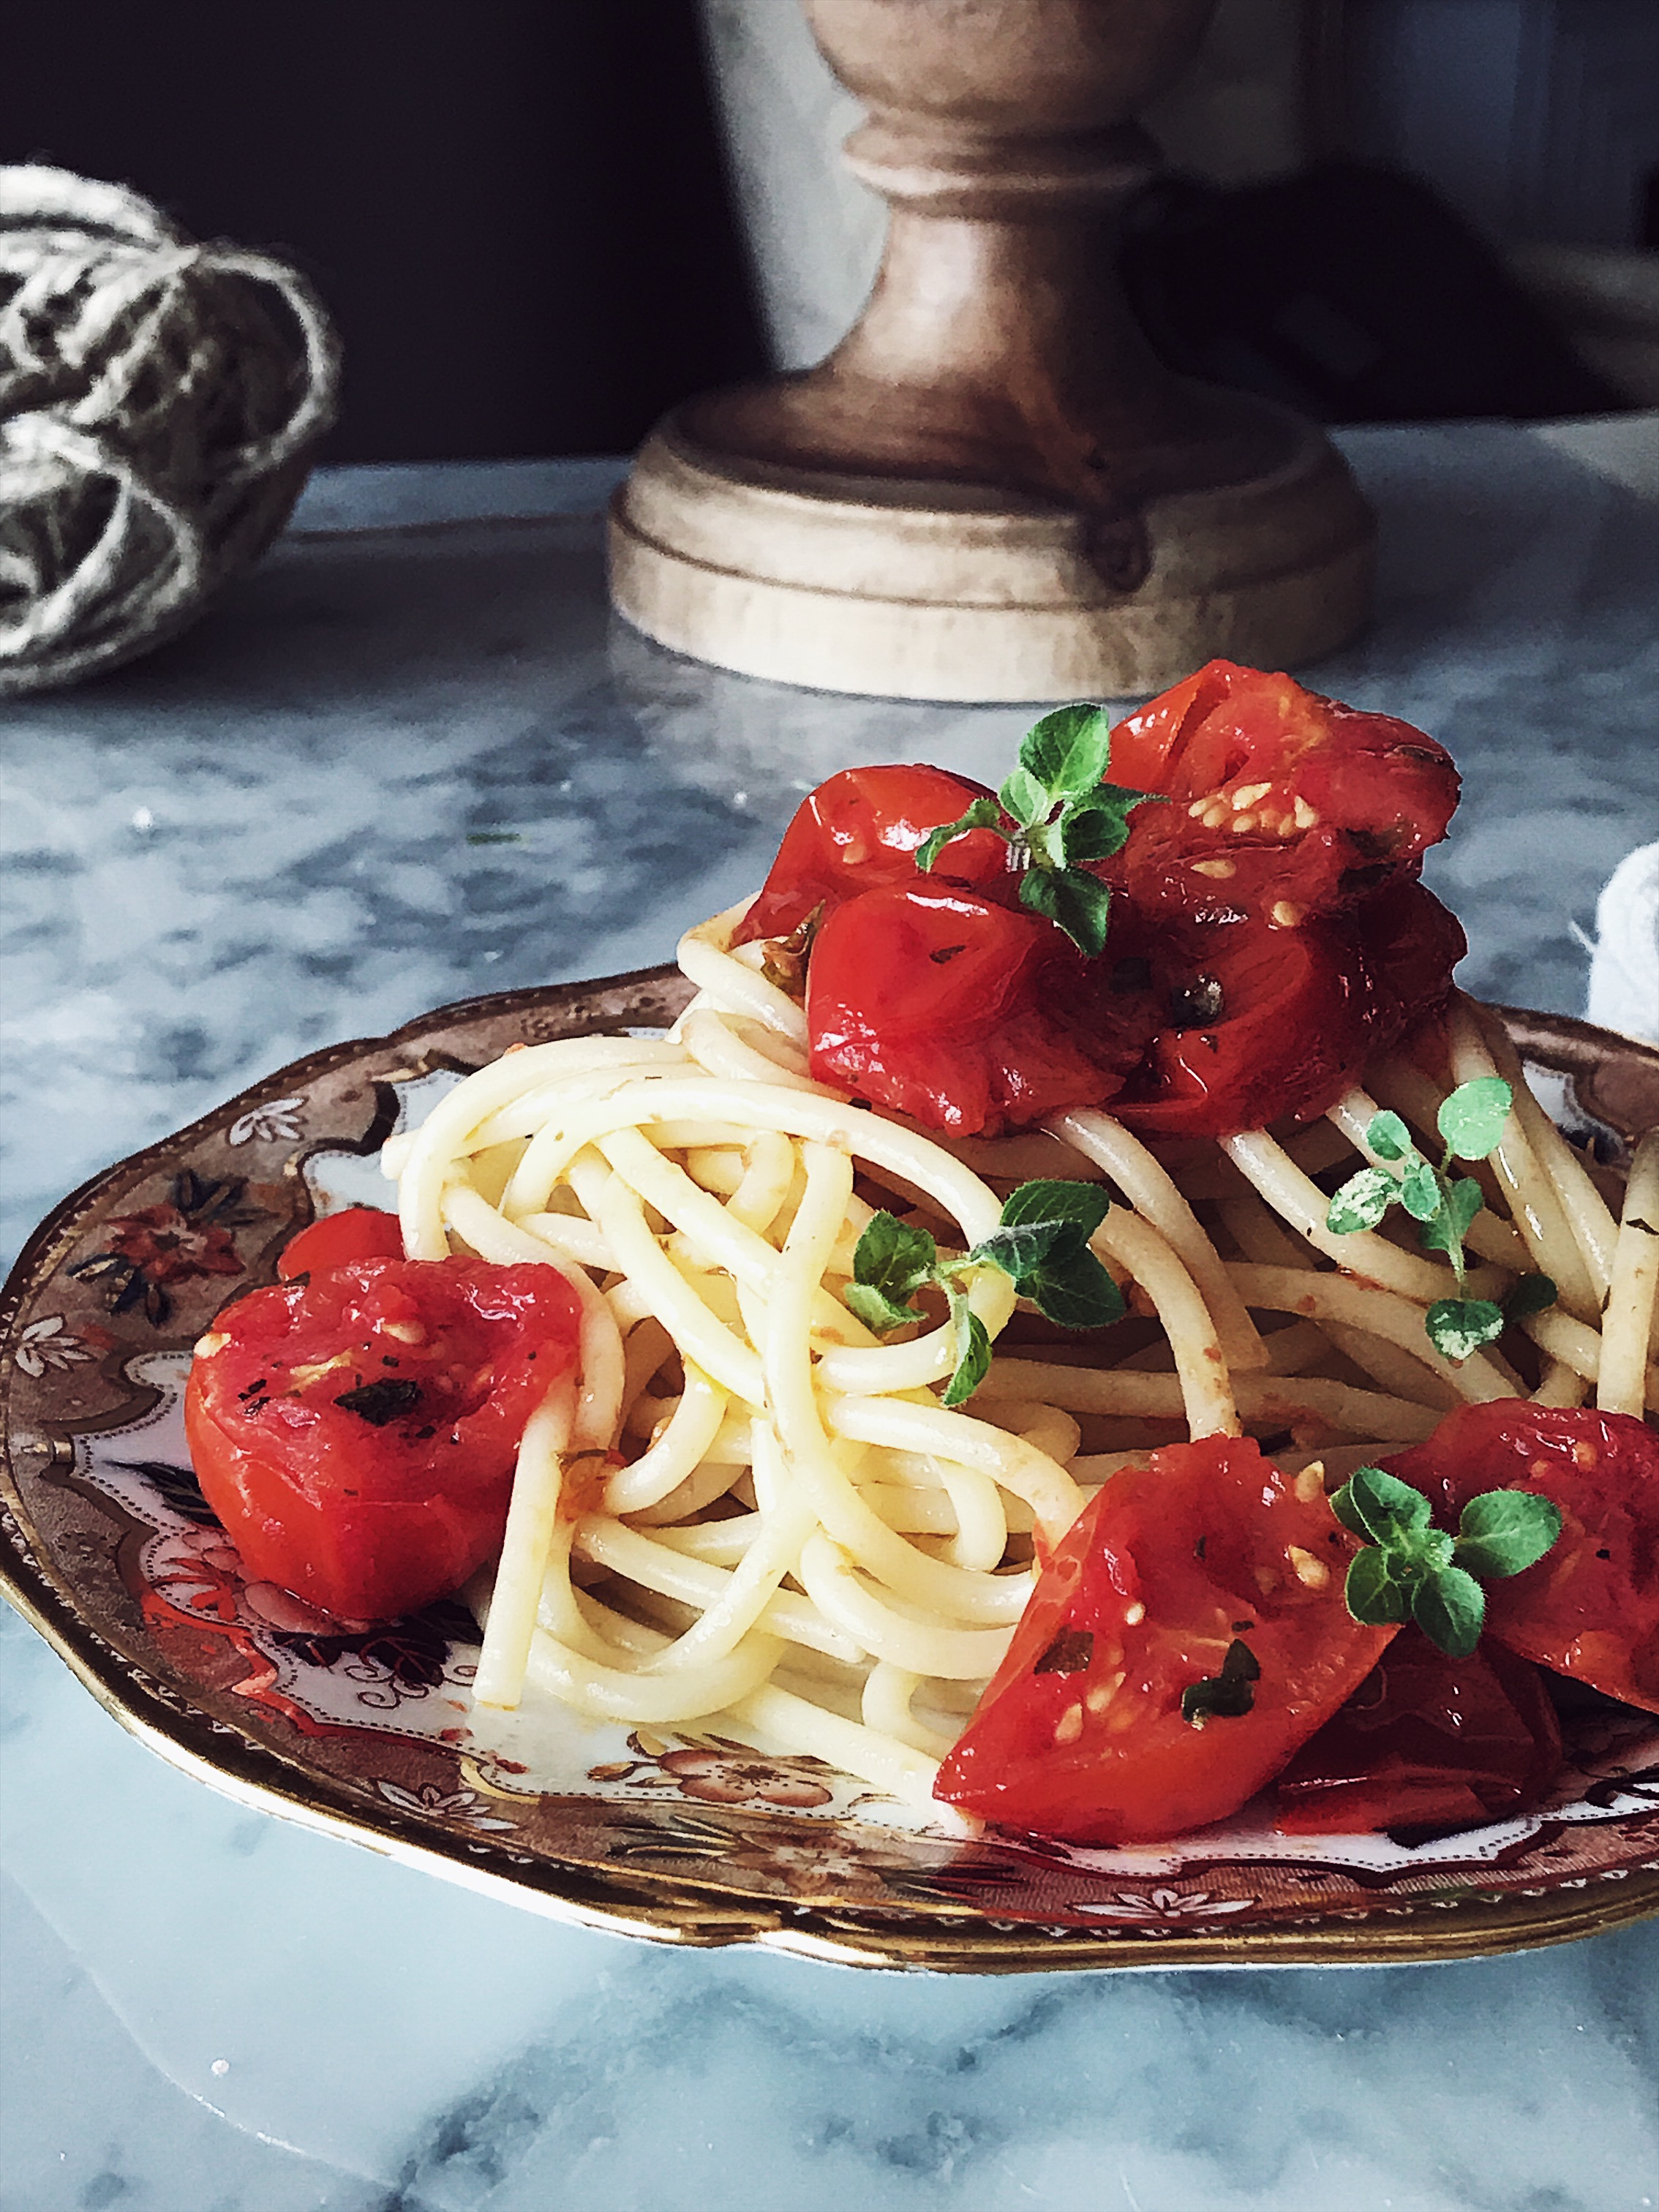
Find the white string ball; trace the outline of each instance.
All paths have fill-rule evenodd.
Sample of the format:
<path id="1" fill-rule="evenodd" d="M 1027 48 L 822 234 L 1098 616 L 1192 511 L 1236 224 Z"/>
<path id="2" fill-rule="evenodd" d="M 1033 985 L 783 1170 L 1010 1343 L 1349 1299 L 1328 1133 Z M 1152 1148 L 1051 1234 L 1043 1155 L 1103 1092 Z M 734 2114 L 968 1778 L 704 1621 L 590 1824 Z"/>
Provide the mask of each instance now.
<path id="1" fill-rule="evenodd" d="M 308 473 L 310 449 L 335 419 L 339 345 L 320 301 L 297 272 L 268 256 L 222 244 L 198 245 L 139 194 L 49 167 L 0 165 L 0 696 L 61 687 L 133 658 L 189 625 L 222 585 L 254 564 L 286 520 Z"/>

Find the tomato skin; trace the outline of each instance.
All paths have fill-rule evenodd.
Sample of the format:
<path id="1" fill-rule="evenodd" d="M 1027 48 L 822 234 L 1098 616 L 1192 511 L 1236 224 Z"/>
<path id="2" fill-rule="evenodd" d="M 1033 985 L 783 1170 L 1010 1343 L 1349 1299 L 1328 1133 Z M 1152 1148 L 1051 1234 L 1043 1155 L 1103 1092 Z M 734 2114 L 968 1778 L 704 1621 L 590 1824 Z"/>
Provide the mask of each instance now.
<path id="1" fill-rule="evenodd" d="M 1452 971 L 1468 951 L 1468 939 L 1459 921 L 1422 883 L 1407 878 L 1389 885 L 1364 902 L 1352 916 L 1369 993 L 1369 1052 L 1384 1051 L 1443 1011 L 1451 994 Z"/>
<path id="2" fill-rule="evenodd" d="M 1323 1112 L 1351 1086 L 1371 1048 L 1370 1000 L 1351 933 L 1339 922 L 1311 923 L 1291 933 L 1248 922 L 1160 933 L 1152 954 L 1154 982 L 1164 1006 L 1185 999 L 1201 1005 L 1200 990 L 1212 983 L 1220 993 L 1220 1016 L 1160 1028 L 1112 1109 L 1133 1130 L 1169 1135 L 1223 1136 L 1287 1117 L 1307 1121 Z"/>
<path id="3" fill-rule="evenodd" d="M 1196 895 L 1194 868 L 1226 865 L 1225 892 L 1244 914 L 1272 921 L 1276 910 L 1302 915 L 1334 913 L 1417 866 L 1425 849 L 1444 836 L 1460 785 L 1448 753 L 1426 734 L 1391 716 L 1366 713 L 1305 690 L 1289 677 L 1214 661 L 1114 729 L 1109 775 L 1114 781 L 1167 794 L 1171 803 L 1135 809 L 1125 848 L 1101 872 L 1148 913 L 1190 912 Z M 1216 801 L 1221 817 L 1211 823 L 1189 810 L 1205 799 Z"/>
<path id="4" fill-rule="evenodd" d="M 520 1436 L 531 1413 L 574 1358 L 580 1306 L 568 1281 L 554 1267 L 376 1258 L 250 1293 L 219 1315 L 193 1362 L 185 1395 L 186 1433 L 200 1486 L 255 1578 L 274 1582 L 335 1616 L 362 1621 L 410 1612 L 456 1588 L 500 1546 Z"/>
<path id="5" fill-rule="evenodd" d="M 787 934 L 822 904 L 830 912 L 851 896 L 874 889 L 921 883 L 914 854 L 933 830 L 959 818 L 977 799 L 994 796 L 983 785 L 925 764 L 893 764 L 851 769 L 834 775 L 807 797 L 793 817 L 763 886 L 736 934 L 735 942 Z M 1008 874 L 1008 848 L 993 831 L 978 830 L 956 841 L 941 854 L 935 878 L 941 884 L 983 887 Z"/>
<path id="6" fill-rule="evenodd" d="M 1459 1407 L 1445 1418 L 1425 1443 L 1382 1462 L 1388 1470 L 1424 1491 L 1437 1505 L 1436 1520 L 1452 1528 L 1468 1499 L 1492 1489 L 1517 1488 L 1551 1498 L 1564 1516 L 1561 1534 L 1543 1559 L 1516 1577 L 1486 1583 L 1486 1633 L 1511 1650 L 1631 1705 L 1659 1712 L 1659 1437 L 1638 1418 L 1586 1408 L 1550 1408 L 1508 1399 Z"/>
<path id="7" fill-rule="evenodd" d="M 401 1226 L 397 1216 L 381 1210 L 354 1206 L 340 1212 L 319 1218 L 290 1239 L 277 1260 L 277 1275 L 283 1282 L 313 1272 L 325 1272 L 353 1261 L 381 1257 L 402 1257 L 404 1250 Z"/>
<path id="8" fill-rule="evenodd" d="M 1212 1437 L 1153 1452 L 1146 1466 L 1115 1474 L 1054 1549 L 999 1670 L 940 1773 L 935 1794 L 991 1821 L 1081 1844 L 1113 1844 L 1169 1837 L 1227 1817 L 1263 1787 L 1371 1670 L 1395 1631 L 1352 1621 L 1341 1594 L 1354 1545 L 1320 1491 L 1304 1498 L 1251 1439 Z M 1181 1715 L 1182 1691 L 1217 1674 L 1233 1638 L 1243 1639 L 1261 1665 L 1251 1711 L 1194 1726 Z M 1293 1545 L 1305 1555 L 1301 1577 L 1286 1550 Z"/>
<path id="9" fill-rule="evenodd" d="M 1352 1697 L 1299 1749 L 1279 1779 L 1279 1828 L 1285 1833 L 1308 1834 L 1410 1830 L 1414 1838 L 1480 1826 L 1535 1807 L 1559 1773 L 1562 1761 L 1559 1724 L 1538 1669 L 1488 1639 L 1466 1657 L 1450 1658 L 1410 1625 L 1403 1629 Z"/>
<path id="10" fill-rule="evenodd" d="M 928 887 L 868 891 L 831 912 L 817 932 L 809 963 L 806 1006 L 813 1074 L 935 1128 L 966 1135 L 1028 1124 L 1065 1105 L 1104 1103 L 1115 1094 L 1145 1036 L 1109 1000 L 1111 952 L 1092 963 L 1049 921 L 961 891 Z"/>

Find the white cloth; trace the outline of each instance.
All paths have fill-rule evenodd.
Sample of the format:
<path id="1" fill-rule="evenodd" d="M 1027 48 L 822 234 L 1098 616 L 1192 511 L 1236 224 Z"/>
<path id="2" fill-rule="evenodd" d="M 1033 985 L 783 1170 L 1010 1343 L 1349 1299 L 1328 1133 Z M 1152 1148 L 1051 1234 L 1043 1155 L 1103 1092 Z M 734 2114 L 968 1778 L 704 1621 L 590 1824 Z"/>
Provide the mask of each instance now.
<path id="1" fill-rule="evenodd" d="M 1647 1042 L 1659 1044 L 1659 842 L 1636 849 L 1621 863 L 1600 894 L 1597 907 L 1597 943 L 1594 948 L 1586 1016 L 1591 1022 Z"/>

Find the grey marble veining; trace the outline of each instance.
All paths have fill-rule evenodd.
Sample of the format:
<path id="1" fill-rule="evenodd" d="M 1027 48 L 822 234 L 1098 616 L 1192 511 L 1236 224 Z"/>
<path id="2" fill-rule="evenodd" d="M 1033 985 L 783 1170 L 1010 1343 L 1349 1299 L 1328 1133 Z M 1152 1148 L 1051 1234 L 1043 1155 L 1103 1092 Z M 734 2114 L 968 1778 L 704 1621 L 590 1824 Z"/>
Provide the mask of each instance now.
<path id="1" fill-rule="evenodd" d="M 943 1979 L 875 1977 L 757 1954 L 678 1954 L 542 1921 L 218 1799 L 125 1738 L 19 1621 L 6 1616 L 1 1840 L 7 2031 L 17 2081 L 0 2117 L 8 2205 L 362 2212 L 515 2212 L 577 2201 L 596 2212 L 759 2207 L 1166 2212 L 1638 2212 L 1659 2203 L 1659 1928 L 1528 1958 L 1370 1973 Z M 994 776 L 1028 716 L 1018 708 L 934 708 L 794 691 L 700 668 L 609 623 L 598 562 L 605 464 L 345 471 L 313 485 L 293 537 L 200 630 L 135 670 L 4 712 L 6 1248 L 76 1182 L 302 1052 L 480 991 L 665 958 L 680 928 L 753 883 L 802 787 L 859 758 L 925 757 Z M 1497 996 L 1576 1010 L 1599 884 L 1659 823 L 1654 714 L 1659 508 L 1585 462 L 1583 440 L 1476 425 L 1345 439 L 1385 526 L 1380 619 L 1370 638 L 1316 672 L 1321 687 L 1421 722 L 1458 754 L 1465 810 L 1430 871 L 1469 926 L 1471 985 Z"/>

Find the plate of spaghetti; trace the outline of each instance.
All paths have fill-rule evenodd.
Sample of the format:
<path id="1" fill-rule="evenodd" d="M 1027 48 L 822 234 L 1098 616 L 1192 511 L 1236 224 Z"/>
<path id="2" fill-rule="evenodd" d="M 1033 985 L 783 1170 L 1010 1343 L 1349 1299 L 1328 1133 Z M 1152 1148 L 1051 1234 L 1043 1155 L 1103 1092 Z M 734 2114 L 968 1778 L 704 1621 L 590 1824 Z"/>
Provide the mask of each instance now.
<path id="1" fill-rule="evenodd" d="M 756 898 L 688 932 L 673 968 L 475 1000 L 306 1059 L 75 1193 L 31 1239 L 4 1295 L 5 1588 L 110 1711 L 166 1757 L 232 1794 L 541 1911 L 684 1944 L 753 1942 L 847 1963 L 962 1971 L 1443 1960 L 1559 1941 L 1659 1911 L 1658 1053 L 1563 1019 L 1479 1006 L 1451 986 L 1462 934 L 1419 877 L 1456 802 L 1455 772 L 1431 738 L 1219 662 L 1122 723 L 1085 706 L 1044 717 L 998 793 L 925 768 L 848 771 L 806 800 Z"/>

